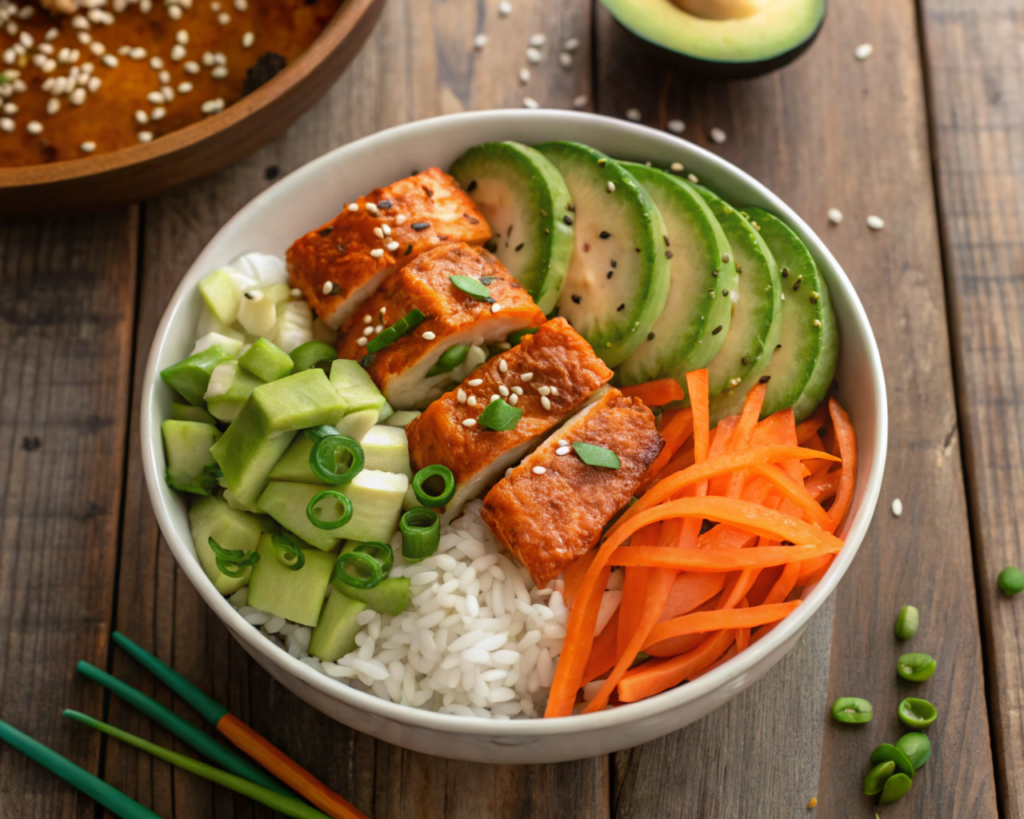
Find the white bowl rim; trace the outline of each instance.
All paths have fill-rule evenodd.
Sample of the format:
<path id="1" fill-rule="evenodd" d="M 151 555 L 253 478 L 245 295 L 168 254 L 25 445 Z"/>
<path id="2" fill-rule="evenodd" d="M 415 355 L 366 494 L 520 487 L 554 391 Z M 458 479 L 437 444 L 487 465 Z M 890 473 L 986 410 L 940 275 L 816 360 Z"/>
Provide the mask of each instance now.
<path id="1" fill-rule="evenodd" d="M 340 146 L 303 165 L 254 198 L 223 225 L 190 268 L 175 291 L 155 334 L 143 381 L 143 399 L 140 417 L 143 461 L 146 483 L 159 525 L 179 565 L 207 603 L 246 646 L 323 695 L 385 719 L 423 729 L 451 734 L 484 735 L 496 738 L 536 738 L 601 730 L 652 717 L 699 699 L 745 673 L 801 631 L 838 584 L 854 558 L 869 527 L 879 495 L 886 457 L 888 426 L 886 391 L 879 351 L 865 311 L 848 276 L 816 233 L 780 197 L 740 168 L 699 146 L 649 127 L 591 113 L 554 110 L 498 109 L 444 115 L 395 126 Z M 845 544 L 820 582 L 794 611 L 762 639 L 700 678 L 647 699 L 598 712 L 555 719 L 538 718 L 501 720 L 443 714 L 394 703 L 331 678 L 288 654 L 247 622 L 214 587 L 188 545 L 176 536 L 167 499 L 161 494 L 162 478 L 156 468 L 160 436 L 151 434 L 160 355 L 177 312 L 194 287 L 193 275 L 218 239 L 249 212 L 263 208 L 279 196 L 297 192 L 316 179 L 318 170 L 335 156 L 384 137 L 399 138 L 456 121 L 466 130 L 497 116 L 584 126 L 596 120 L 644 140 L 657 139 L 678 149 L 680 145 L 720 173 L 737 178 L 771 202 L 776 212 L 810 241 L 812 253 L 830 265 L 840 289 L 844 289 L 857 330 L 865 338 L 875 390 L 876 440 L 861 504 L 846 527 Z"/>

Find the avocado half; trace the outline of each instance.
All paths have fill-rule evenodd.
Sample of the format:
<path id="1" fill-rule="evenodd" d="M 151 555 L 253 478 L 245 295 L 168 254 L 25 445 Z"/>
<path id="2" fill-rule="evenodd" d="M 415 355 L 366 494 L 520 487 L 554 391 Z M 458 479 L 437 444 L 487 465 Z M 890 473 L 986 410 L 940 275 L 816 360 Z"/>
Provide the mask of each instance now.
<path id="1" fill-rule="evenodd" d="M 723 79 L 754 76 L 770 72 L 792 61 L 811 45 L 824 23 L 828 0 L 678 0 L 679 4 L 670 0 L 601 0 L 606 8 L 621 25 L 654 49 L 660 57 L 666 57 L 689 73 Z M 748 16 L 726 17 L 734 9 Z M 683 7 L 700 10 L 701 16 L 685 11 Z"/>

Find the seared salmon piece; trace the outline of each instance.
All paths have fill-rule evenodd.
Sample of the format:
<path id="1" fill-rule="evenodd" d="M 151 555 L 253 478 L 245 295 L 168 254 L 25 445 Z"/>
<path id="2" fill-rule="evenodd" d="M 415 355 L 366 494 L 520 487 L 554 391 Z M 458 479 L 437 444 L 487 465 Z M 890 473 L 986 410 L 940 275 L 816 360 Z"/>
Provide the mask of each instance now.
<path id="1" fill-rule="evenodd" d="M 339 216 L 295 241 L 287 253 L 291 286 L 300 288 L 319 318 L 336 329 L 375 291 L 386 278 L 423 253 L 447 242 L 461 242 L 480 246 L 491 238 L 491 229 L 473 202 L 452 177 L 437 168 L 430 169 L 374 191 L 345 207 Z"/>
<path id="2" fill-rule="evenodd" d="M 594 396 L 614 374 L 594 353 L 589 344 L 561 317 L 545 323 L 535 334 L 525 336 L 520 344 L 484 363 L 456 388 L 435 401 L 406 428 L 413 470 L 440 463 L 451 470 L 456 480 L 456 492 L 441 518 L 446 523 L 459 515 L 467 501 L 480 495 L 538 444 L 544 436 Z M 465 419 L 477 419 L 496 395 L 523 411 L 515 428 L 496 432 L 479 424 L 464 426 Z"/>
<path id="3" fill-rule="evenodd" d="M 462 243 L 448 243 L 422 254 L 388 279 L 343 327 L 338 339 L 338 357 L 359 360 L 394 409 L 422 409 L 488 357 L 484 345 L 503 341 L 514 331 L 541 325 L 546 319 L 527 292 L 489 251 Z M 376 352 L 368 353 L 369 343 L 384 330 L 407 316 L 416 309 L 426 318 L 412 330 Z M 458 344 L 467 351 L 460 363 L 447 371 L 428 375 L 445 352 Z M 467 277 L 490 291 L 487 300 L 474 297 L 452 282 L 455 276 Z"/>
<path id="4" fill-rule="evenodd" d="M 525 566 L 538 586 L 543 587 L 567 566 L 597 544 L 605 526 L 618 511 L 626 506 L 639 486 L 643 475 L 665 445 L 657 430 L 653 414 L 638 398 L 628 398 L 612 387 L 600 399 L 577 414 L 551 436 L 506 477 L 499 481 L 484 498 L 481 515 L 501 543 Z M 611 449 L 618 457 L 621 465 L 616 469 L 586 465 L 571 447 L 578 441 Z"/>

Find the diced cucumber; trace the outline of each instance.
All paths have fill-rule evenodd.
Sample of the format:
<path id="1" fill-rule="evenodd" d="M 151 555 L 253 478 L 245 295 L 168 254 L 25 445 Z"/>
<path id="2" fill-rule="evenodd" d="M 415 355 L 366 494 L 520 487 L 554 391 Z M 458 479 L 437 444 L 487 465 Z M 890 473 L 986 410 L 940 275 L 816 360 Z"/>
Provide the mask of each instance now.
<path id="1" fill-rule="evenodd" d="M 311 309 L 305 301 L 297 300 L 278 305 L 277 310 L 277 332 L 274 341 L 281 349 L 290 354 L 293 350 L 303 343 L 312 339 L 313 318 Z"/>
<path id="2" fill-rule="evenodd" d="M 287 302 L 290 297 L 290 288 L 286 282 L 275 282 L 267 285 L 262 285 L 261 289 L 265 297 L 279 305 Z"/>
<path id="3" fill-rule="evenodd" d="M 378 410 L 368 409 L 351 413 L 347 415 L 334 425 L 342 435 L 352 438 L 360 443 L 366 433 L 378 422 L 379 414 Z"/>
<path id="4" fill-rule="evenodd" d="M 292 372 L 294 364 L 292 358 L 273 343 L 264 338 L 259 338 L 239 359 L 239 364 L 245 369 L 265 382 L 269 382 L 285 377 Z"/>
<path id="5" fill-rule="evenodd" d="M 363 469 L 351 483 L 338 487 L 352 501 L 353 517 L 349 522 L 336 531 L 341 537 L 361 541 L 376 541 L 389 543 L 397 529 L 404 497 L 410 483 L 407 475 Z"/>
<path id="6" fill-rule="evenodd" d="M 309 466 L 309 458 L 314 442 L 306 435 L 300 433 L 295 437 L 290 446 L 274 466 L 269 475 L 271 481 L 286 481 L 315 484 L 326 485 Z"/>
<path id="7" fill-rule="evenodd" d="M 189 508 L 190 527 L 197 556 L 204 570 L 219 592 L 224 595 L 231 594 L 248 583 L 251 571 L 251 567 L 245 567 L 238 578 L 227 576 L 216 566 L 216 558 L 208 543 L 211 536 L 224 549 L 250 552 L 257 548 L 262 531 L 261 519 L 256 516 L 230 508 L 226 502 L 213 496 L 194 499 Z"/>
<path id="8" fill-rule="evenodd" d="M 192 352 L 192 356 L 216 345 L 221 347 L 233 357 L 238 355 L 243 345 L 243 340 L 239 334 L 229 336 L 215 331 L 212 331 L 198 338 Z"/>
<path id="9" fill-rule="evenodd" d="M 232 509 L 248 512 L 255 514 L 262 514 L 262 512 L 254 502 L 252 505 L 243 505 L 234 495 L 230 488 L 224 487 L 222 495 L 223 499 Z M 265 519 L 273 522 L 276 526 L 278 525 L 269 518 Z M 223 487 L 223 478 L 221 478 L 222 485 Z"/>
<path id="10" fill-rule="evenodd" d="M 684 384 L 686 373 L 706 366 L 717 354 L 726 338 L 730 325 L 732 302 L 725 294 L 735 287 L 735 269 L 728 240 L 707 203 L 684 181 L 663 171 L 635 163 L 622 163 L 637 179 L 651 196 L 664 219 L 673 254 L 670 264 L 670 288 L 665 308 L 646 338 L 632 355 L 618 367 L 618 376 L 622 384 L 632 385 L 663 377 L 672 377 Z"/>
<path id="11" fill-rule="evenodd" d="M 394 408 L 386 401 L 378 413 L 378 418 L 377 423 L 386 423 L 387 419 L 391 417 L 395 412 Z"/>
<path id="12" fill-rule="evenodd" d="M 259 429 L 266 433 L 298 430 L 325 424 L 335 425 L 347 412 L 346 402 L 331 384 L 322 370 L 316 368 L 296 373 L 258 387 L 252 393 L 250 401 Z"/>
<path id="13" fill-rule="evenodd" d="M 451 170 L 452 174 L 469 193 L 493 230 L 495 239 L 488 246 L 516 279 L 522 283 L 543 312 L 549 313 L 559 300 L 573 250 L 573 225 L 564 220 L 572 200 L 569 190 L 557 168 L 538 150 L 510 141 L 482 144 L 471 149 L 456 161 Z"/>
<path id="14" fill-rule="evenodd" d="M 205 350 L 191 356 L 161 371 L 161 378 L 191 404 L 201 407 L 205 406 L 204 397 L 213 370 L 220 364 L 233 358 L 233 354 L 217 344 Z"/>
<path id="15" fill-rule="evenodd" d="M 302 549 L 306 561 L 301 569 L 295 570 L 283 564 L 278 558 L 272 544 L 272 534 L 263 534 L 259 541 L 260 561 L 253 566 L 249 584 L 247 605 L 306 626 L 317 626 L 335 560 L 334 556 L 314 549 Z"/>
<path id="16" fill-rule="evenodd" d="M 337 359 L 331 364 L 330 382 L 344 399 L 349 413 L 372 409 L 379 412 L 385 403 L 385 398 L 366 371 L 356 361 L 345 359 Z"/>
<path id="17" fill-rule="evenodd" d="M 209 411 L 218 420 L 228 423 L 232 422 L 255 389 L 263 384 L 262 380 L 240 368 L 238 361 L 232 360 L 218 365 L 213 372 L 204 397 Z"/>
<path id="18" fill-rule="evenodd" d="M 241 291 L 226 269 L 220 269 L 201 280 L 198 287 L 201 295 L 206 305 L 219 322 L 228 327 L 236 321 L 242 296 Z"/>
<path id="19" fill-rule="evenodd" d="M 333 662 L 356 649 L 355 637 L 361 628 L 355 617 L 367 607 L 365 603 L 358 601 L 332 590 L 324 604 L 320 618 L 313 632 L 309 646 L 309 653 L 323 661 Z"/>
<path id="20" fill-rule="evenodd" d="M 263 413 L 256 407 L 251 396 L 225 433 L 210 450 L 222 469 L 224 481 L 241 504 L 249 508 L 257 508 L 257 501 L 266 485 L 270 471 L 287 449 L 295 435 L 294 431 L 276 434 L 266 428 L 266 420 Z M 285 378 L 273 384 L 281 384 Z"/>
<path id="21" fill-rule="evenodd" d="M 209 451 L 211 447 L 221 436 L 221 432 L 212 424 L 168 419 L 163 422 L 161 427 L 167 462 L 166 481 L 172 489 L 199 495 L 209 495 L 218 486 L 215 474 L 220 469 Z"/>
<path id="22" fill-rule="evenodd" d="M 406 411 L 397 411 L 382 422 L 386 425 L 405 428 L 422 413 L 418 411 Z"/>
<path id="23" fill-rule="evenodd" d="M 645 339 L 665 306 L 669 288 L 669 248 L 665 245 L 666 227 L 654 202 L 638 182 L 622 166 L 595 149 L 577 143 L 551 142 L 536 146 L 559 170 L 572 197 L 573 212 L 556 214 L 557 218 L 574 222 L 574 249 L 557 310 L 591 345 L 608 366 L 615 367 L 627 358 Z"/>
<path id="24" fill-rule="evenodd" d="M 338 529 L 320 529 L 311 523 L 306 514 L 307 506 L 313 497 L 325 489 L 324 485 L 271 480 L 259 498 L 258 504 L 261 509 L 288 530 L 292 531 L 310 545 L 326 552 L 334 549 L 343 537 L 341 533 L 345 526 Z M 321 513 L 326 520 L 334 515 L 335 501 L 329 501 L 322 504 L 330 510 Z M 345 487 L 337 487 L 344 493 Z"/>
<path id="25" fill-rule="evenodd" d="M 215 333 L 222 336 L 236 339 L 240 341 L 244 340 L 244 333 L 234 327 L 237 325 L 226 325 L 219 321 L 205 305 L 201 309 L 197 323 L 195 335 L 198 340 L 211 333 Z"/>
<path id="26" fill-rule="evenodd" d="M 393 615 L 401 614 L 408 607 L 409 597 L 410 579 L 389 577 L 383 580 L 375 587 L 368 589 L 361 589 L 339 582 L 341 593 L 350 598 L 365 603 L 367 607 L 378 612 Z"/>
<path id="27" fill-rule="evenodd" d="M 412 473 L 410 464 L 408 440 L 404 428 L 382 425 L 375 425 L 368 430 L 360 440 L 360 444 L 364 452 L 366 469 L 403 474 L 411 479 Z"/>
<path id="28" fill-rule="evenodd" d="M 208 412 L 204 408 L 176 402 L 172 404 L 171 413 L 172 420 L 191 421 L 216 425 L 216 419 Z"/>
<path id="29" fill-rule="evenodd" d="M 265 296 L 261 290 L 253 289 L 244 293 L 238 311 L 237 321 L 249 335 L 272 339 L 276 336 L 277 315 L 275 302 Z"/>
<path id="30" fill-rule="evenodd" d="M 300 372 L 318 366 L 330 366 L 331 362 L 337 359 L 337 352 L 333 347 L 322 342 L 313 340 L 305 342 L 294 349 L 291 354 L 293 360 L 295 364 L 295 371 Z"/>

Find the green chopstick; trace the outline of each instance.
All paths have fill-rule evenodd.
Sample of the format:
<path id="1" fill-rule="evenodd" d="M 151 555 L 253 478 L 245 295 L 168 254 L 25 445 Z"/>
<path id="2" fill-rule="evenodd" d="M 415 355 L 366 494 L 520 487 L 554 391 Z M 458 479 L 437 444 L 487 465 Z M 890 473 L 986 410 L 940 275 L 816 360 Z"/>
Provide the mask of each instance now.
<path id="1" fill-rule="evenodd" d="M 207 733 L 175 714 L 163 705 L 111 675 L 85 661 L 79 661 L 76 667 L 79 673 L 106 688 L 207 758 L 235 774 L 286 796 L 295 795 L 274 778 L 243 758 L 228 747 L 214 739 Z"/>
<path id="2" fill-rule="evenodd" d="M 0 741 L 5 742 L 13 748 L 56 775 L 122 819 L 161 819 L 158 815 L 99 778 L 90 773 L 41 743 L 0 720 Z"/>
<path id="3" fill-rule="evenodd" d="M 227 788 L 294 819 L 330 819 L 327 815 L 296 798 L 284 795 L 205 763 L 162 747 L 103 722 L 83 713 L 68 709 L 63 711 L 63 715 L 82 723 L 198 776 Z M 129 819 L 135 819 L 133 813 Z"/>

